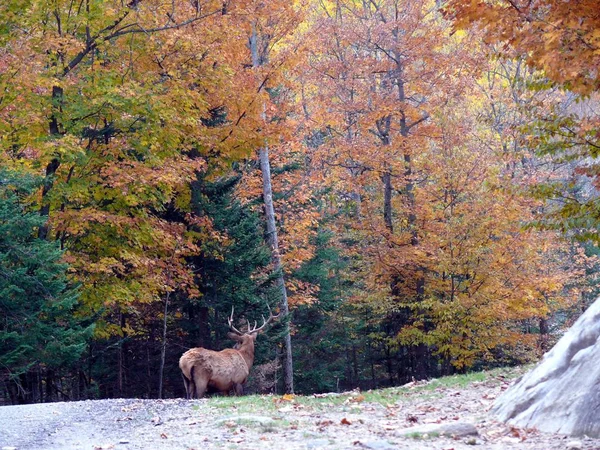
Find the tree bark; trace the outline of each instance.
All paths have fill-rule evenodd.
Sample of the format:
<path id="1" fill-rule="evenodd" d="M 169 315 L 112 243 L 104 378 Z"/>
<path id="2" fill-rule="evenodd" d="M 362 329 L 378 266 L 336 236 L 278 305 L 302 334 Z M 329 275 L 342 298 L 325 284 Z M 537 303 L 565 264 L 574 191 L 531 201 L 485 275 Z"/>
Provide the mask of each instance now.
<path id="1" fill-rule="evenodd" d="M 283 316 L 286 320 L 289 315 L 289 310 L 287 293 L 281 261 L 275 217 L 272 194 L 271 177 L 269 155 L 267 146 L 260 149 L 259 157 L 263 180 L 263 196 L 265 207 L 265 213 L 268 242 L 271 249 L 274 269 L 277 274 L 277 284 L 281 292 L 281 299 L 280 308 Z M 285 393 L 294 393 L 293 382 L 293 363 L 292 356 L 291 337 L 289 327 L 289 321 L 287 321 L 284 339 L 284 353 L 285 355 L 283 367 Z"/>
<path id="2" fill-rule="evenodd" d="M 55 401 L 55 392 L 54 385 L 55 381 L 54 372 L 52 369 L 48 369 L 46 373 L 45 381 L 46 383 L 45 385 L 46 389 L 45 398 L 45 402 L 51 402 Z"/>
<path id="3" fill-rule="evenodd" d="M 259 150 L 259 158 L 263 181 L 263 198 L 265 206 L 265 216 L 267 231 L 267 240 L 271 249 L 273 263 L 275 272 L 277 273 L 277 284 L 281 292 L 280 310 L 286 323 L 286 328 L 284 338 L 284 353 L 285 357 L 283 366 L 284 380 L 284 387 L 285 393 L 294 393 L 293 380 L 293 367 L 291 338 L 289 326 L 289 310 L 287 294 L 279 249 L 278 239 L 273 202 L 270 164 L 268 146 L 266 145 Z M 259 53 L 259 38 L 255 27 L 253 27 L 250 39 L 250 47 L 252 58 L 253 67 L 258 67 L 265 63 L 267 59 L 267 55 Z M 265 108 L 263 106 L 263 120 L 266 120 Z M 261 45 L 260 48 L 266 49 L 266 46 Z"/>
<path id="4" fill-rule="evenodd" d="M 384 173 L 382 177 L 384 186 L 384 220 L 386 227 L 391 234 L 393 234 L 392 203 L 391 205 L 392 195 L 391 173 L 389 170 Z"/>
<path id="5" fill-rule="evenodd" d="M 166 351 L 167 341 L 167 319 L 169 306 L 170 294 L 169 290 L 166 295 L 164 310 L 163 324 L 162 335 L 161 350 L 160 363 L 159 375 L 158 398 L 162 400 L 163 389 L 163 385 L 164 371 Z"/>
<path id="6" fill-rule="evenodd" d="M 172 281 L 171 267 L 175 264 L 176 255 L 179 248 L 179 243 L 177 242 L 173 250 L 171 261 L 172 266 L 166 268 L 166 280 L 167 289 L 164 308 L 163 326 L 162 333 L 161 351 L 159 375 L 158 398 L 162 400 L 163 390 L 164 368 L 165 364 L 167 341 L 168 319 L 168 315 L 170 300 Z"/>
<path id="7" fill-rule="evenodd" d="M 54 180 L 54 176 L 60 165 L 60 161 L 57 157 L 53 157 L 46 167 L 46 173 L 42 189 L 41 205 L 40 210 L 40 216 L 49 217 L 50 205 L 47 196 L 53 186 Z M 52 91 L 52 107 L 53 111 L 49 121 L 49 134 L 51 138 L 58 138 L 61 134 L 61 126 L 59 120 L 59 114 L 62 113 L 63 93 L 63 89 L 58 86 L 53 86 Z M 47 222 L 38 229 L 38 237 L 41 239 L 47 239 L 49 231 L 49 226 Z"/>
<path id="8" fill-rule="evenodd" d="M 117 360 L 118 368 L 118 374 L 117 381 L 118 393 L 120 397 L 123 397 L 124 383 L 124 350 L 125 341 L 126 340 L 122 339 L 118 348 L 118 362 Z M 121 330 L 123 331 L 125 327 L 125 318 L 122 312 L 119 312 L 119 319 Z"/>

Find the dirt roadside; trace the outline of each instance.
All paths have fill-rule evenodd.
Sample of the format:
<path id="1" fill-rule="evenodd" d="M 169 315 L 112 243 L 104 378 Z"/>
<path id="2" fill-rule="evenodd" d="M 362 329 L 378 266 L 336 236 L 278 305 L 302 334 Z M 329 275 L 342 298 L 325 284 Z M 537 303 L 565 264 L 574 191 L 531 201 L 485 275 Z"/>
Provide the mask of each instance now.
<path id="1" fill-rule="evenodd" d="M 158 400 L 119 399 L 0 407 L 0 449 L 37 450 L 85 449 L 90 450 L 110 449 L 121 450 L 148 449 L 182 450 L 220 448 L 243 449 L 286 449 L 463 450 L 475 448 L 497 450 L 552 450 L 556 449 L 585 450 L 600 449 L 600 439 L 577 438 L 518 429 L 496 422 L 487 413 L 494 400 L 510 383 L 502 376 L 494 376 L 482 381 L 472 382 L 466 386 L 451 386 L 435 383 L 416 383 L 405 387 L 366 393 L 356 392 L 303 397 L 260 397 L 218 398 L 188 401 L 182 399 Z"/>

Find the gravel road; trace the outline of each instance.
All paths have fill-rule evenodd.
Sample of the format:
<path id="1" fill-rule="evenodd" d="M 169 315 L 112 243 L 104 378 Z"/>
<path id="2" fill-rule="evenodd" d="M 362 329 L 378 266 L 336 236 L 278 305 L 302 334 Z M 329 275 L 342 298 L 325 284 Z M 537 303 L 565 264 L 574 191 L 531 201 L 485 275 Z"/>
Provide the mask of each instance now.
<path id="1" fill-rule="evenodd" d="M 218 398 L 187 401 L 182 399 L 158 400 L 118 399 L 0 407 L 0 449 L 34 450 L 101 449 L 129 450 L 142 449 L 209 449 L 213 448 L 298 450 L 303 449 L 446 450 L 464 450 L 476 448 L 488 450 L 600 450 L 600 440 L 583 437 L 576 438 L 517 429 L 497 422 L 486 414 L 494 399 L 506 388 L 508 382 L 501 379 L 491 379 L 464 387 L 449 387 L 418 383 L 400 390 L 390 390 L 376 399 L 358 392 L 307 397 L 260 397 Z"/>

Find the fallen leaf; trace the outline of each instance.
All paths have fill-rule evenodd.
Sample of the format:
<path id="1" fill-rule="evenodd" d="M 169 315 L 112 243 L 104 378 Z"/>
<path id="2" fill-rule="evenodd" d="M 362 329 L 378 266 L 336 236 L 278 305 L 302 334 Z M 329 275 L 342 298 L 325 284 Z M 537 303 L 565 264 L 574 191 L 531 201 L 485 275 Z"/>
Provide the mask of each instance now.
<path id="1" fill-rule="evenodd" d="M 345 418 L 344 417 L 341 421 L 341 424 L 346 425 L 351 425 L 351 422 L 349 421 Z"/>
<path id="2" fill-rule="evenodd" d="M 152 422 L 156 425 L 160 425 L 162 422 L 160 416 L 156 416 L 152 418 L 151 421 Z"/>
<path id="3" fill-rule="evenodd" d="M 425 406 L 420 406 L 417 408 L 421 411 L 429 412 L 433 412 L 439 410 L 435 407 L 430 405 L 423 405 Z"/>

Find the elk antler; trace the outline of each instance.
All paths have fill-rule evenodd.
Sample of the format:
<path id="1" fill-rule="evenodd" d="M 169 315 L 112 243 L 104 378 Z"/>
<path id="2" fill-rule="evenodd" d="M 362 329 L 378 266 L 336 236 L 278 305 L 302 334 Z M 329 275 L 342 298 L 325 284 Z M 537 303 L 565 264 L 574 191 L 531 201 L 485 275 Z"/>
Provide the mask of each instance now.
<path id="1" fill-rule="evenodd" d="M 234 306 L 232 306 L 232 311 L 231 315 L 228 319 L 228 324 L 230 329 L 237 334 L 241 336 L 242 336 L 245 334 L 234 327 L 233 322 Z"/>
<path id="2" fill-rule="evenodd" d="M 269 306 L 267 303 L 267 307 L 269 311 L 269 316 L 267 320 L 262 316 L 263 321 L 263 325 L 257 328 L 257 324 L 256 320 L 252 328 L 248 319 L 247 322 L 247 331 L 243 332 L 235 328 L 233 324 L 234 307 L 232 305 L 232 311 L 231 315 L 228 319 L 228 324 L 230 329 L 237 334 L 241 336 L 245 334 L 257 333 L 261 331 L 270 323 L 275 319 L 276 319 L 281 315 L 279 314 L 274 316 L 271 311 Z"/>
<path id="3" fill-rule="evenodd" d="M 262 316 L 263 321 L 263 325 L 258 328 L 256 328 L 257 323 L 255 321 L 255 326 L 251 329 L 249 320 L 248 323 L 248 331 L 245 333 L 249 334 L 253 333 L 257 333 L 261 331 L 273 320 L 279 317 L 280 313 L 274 316 L 271 311 L 269 306 L 267 303 L 267 307 L 269 311 L 269 318 L 265 320 L 264 316 Z"/>

